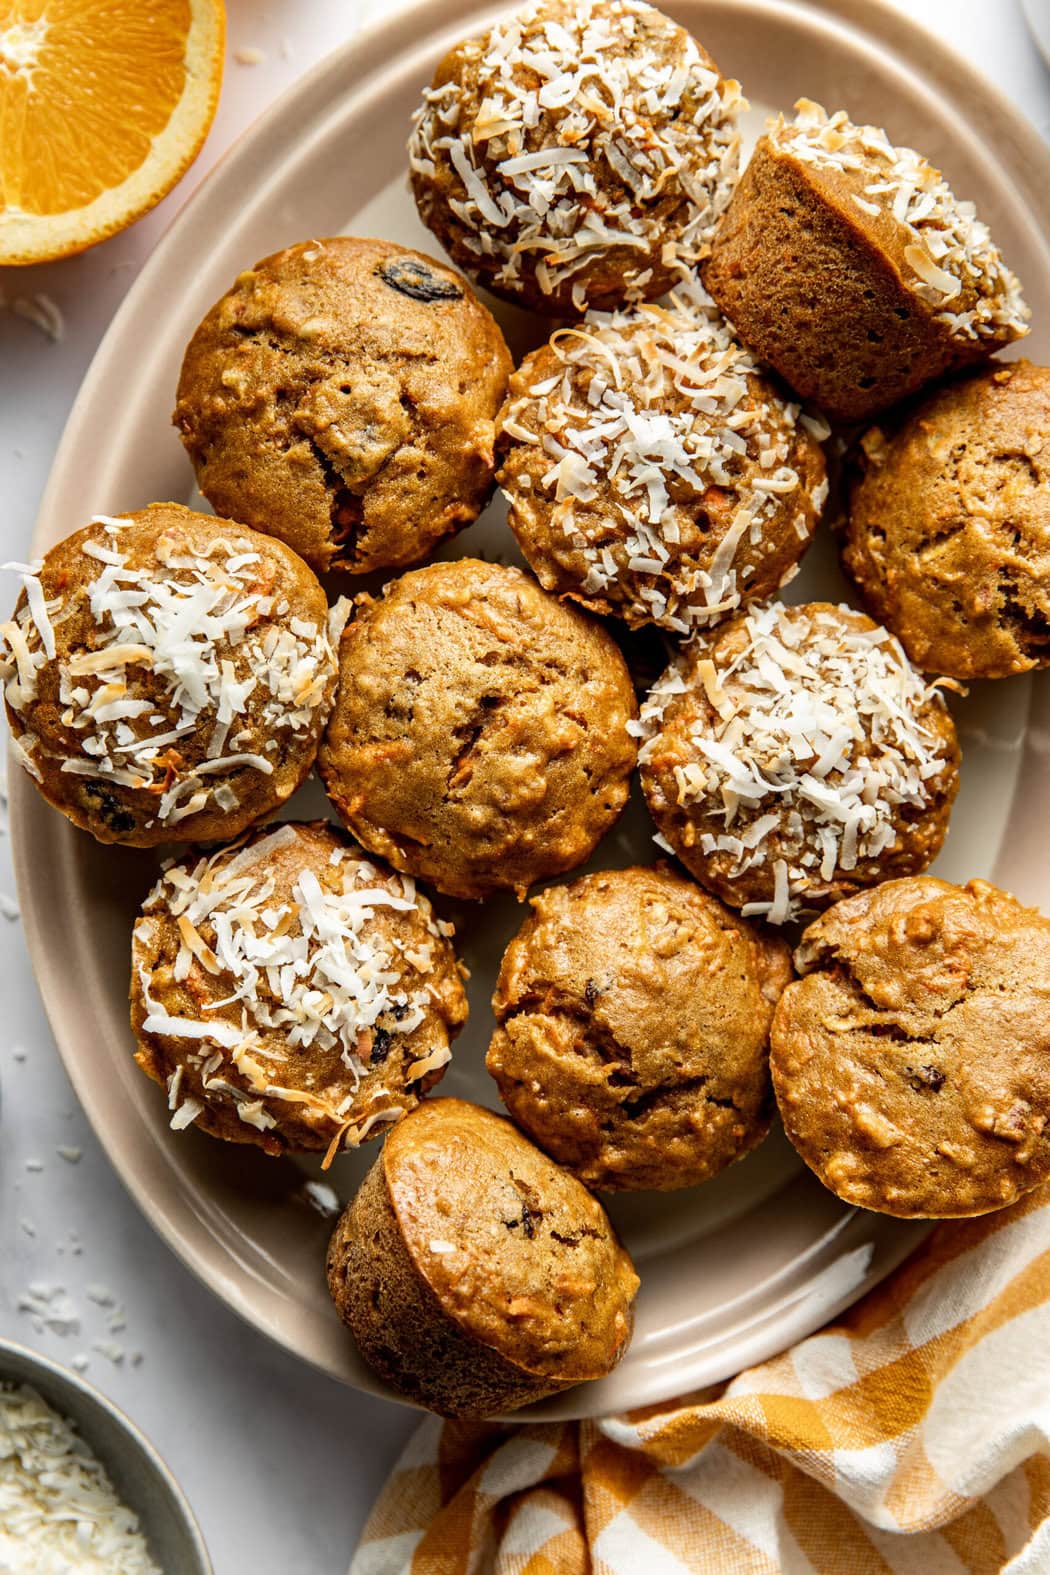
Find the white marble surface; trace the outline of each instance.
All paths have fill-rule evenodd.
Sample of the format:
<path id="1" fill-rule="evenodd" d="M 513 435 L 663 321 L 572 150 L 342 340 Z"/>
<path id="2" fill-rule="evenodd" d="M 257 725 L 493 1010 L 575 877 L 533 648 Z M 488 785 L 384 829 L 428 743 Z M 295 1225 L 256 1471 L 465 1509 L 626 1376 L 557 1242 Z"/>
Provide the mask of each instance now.
<path id="1" fill-rule="evenodd" d="M 219 1575 L 342 1575 L 368 1507 L 414 1422 L 408 1411 L 351 1392 L 311 1372 L 249 1330 L 188 1274 L 154 1235 L 125 1194 L 76 1105 L 44 1019 L 16 918 L 4 917 L 13 888 L 7 840 L 0 836 L 0 1329 L 67 1363 L 81 1352 L 89 1357 L 88 1375 L 145 1429 L 174 1468 L 199 1515 Z M 201 158 L 174 193 L 136 227 L 79 258 L 28 270 L 0 270 L 0 300 L 43 291 L 59 305 L 66 329 L 54 344 L 32 324 L 0 308 L 0 559 L 25 556 L 37 506 L 69 406 L 100 338 L 142 262 L 208 167 L 285 86 L 354 30 L 395 9 L 393 0 L 229 0 L 229 60 L 219 113 Z M 993 75 L 1050 139 L 1050 76 L 1028 37 L 1018 0 L 896 0 L 904 9 Z M 37 1331 L 18 1303 L 28 1285 L 64 1286 L 79 1312 L 80 1330 L 65 1335 Z M 110 1331 L 111 1311 L 92 1300 L 91 1293 L 111 1292 L 123 1308 L 126 1327 Z M 124 1351 L 120 1363 L 92 1347 L 109 1341 Z M 261 62 L 241 65 L 235 56 L 242 49 L 262 53 Z M 58 1155 L 59 1147 L 82 1151 L 76 1164 Z"/>

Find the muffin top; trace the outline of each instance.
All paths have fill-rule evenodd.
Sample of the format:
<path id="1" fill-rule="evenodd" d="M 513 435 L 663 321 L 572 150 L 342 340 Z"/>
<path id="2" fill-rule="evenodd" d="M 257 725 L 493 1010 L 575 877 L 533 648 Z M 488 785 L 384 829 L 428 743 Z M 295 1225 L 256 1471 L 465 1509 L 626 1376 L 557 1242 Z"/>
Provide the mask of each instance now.
<path id="1" fill-rule="evenodd" d="M 0 670 L 16 754 L 49 800 L 100 841 L 142 845 L 232 837 L 288 799 L 311 767 L 338 676 L 334 649 L 346 604 L 331 610 L 313 573 L 284 545 L 245 527 L 166 502 L 120 517 L 100 516 L 58 544 L 24 578 L 14 618 L 0 627 Z"/>
<path id="2" fill-rule="evenodd" d="M 691 36 L 656 10 L 635 0 L 544 0 L 456 47 L 440 64 L 415 120 L 409 148 L 411 179 L 422 217 L 460 265 L 498 293 L 525 298 L 536 308 L 559 316 L 661 294 L 696 263 L 728 199 L 737 170 L 739 85 L 722 79 L 715 63 Z"/>
<path id="3" fill-rule="evenodd" d="M 724 900 L 779 924 L 894 874 L 925 869 L 941 846 L 958 781 L 959 754 L 955 730 L 940 693 L 916 673 L 892 635 L 846 606 L 817 603 L 791 607 L 773 604 L 741 613 L 685 650 L 654 687 L 642 711 L 642 784 L 662 835 L 693 874 Z"/>
<path id="4" fill-rule="evenodd" d="M 625 1347 L 631 1330 L 630 1308 L 639 1280 L 602 1207 L 575 1178 L 548 1159 L 505 1119 L 458 1099 L 427 1100 L 389 1135 L 380 1159 L 405 1246 L 445 1313 L 482 1343 L 491 1346 L 528 1371 L 574 1384 L 606 1373 Z"/>
<path id="5" fill-rule="evenodd" d="M 1008 267 L 972 202 L 958 200 L 940 172 L 912 148 L 892 145 L 884 129 L 852 123 L 844 110 L 829 115 L 821 105 L 801 98 L 792 121 L 780 115 L 770 122 L 766 133 L 772 148 L 801 162 L 830 183 L 836 194 L 847 194 L 859 221 L 878 238 L 913 292 L 924 301 L 957 339 L 1005 344 L 1027 333 L 1029 310 L 1022 299 L 1020 283 Z"/>
<path id="6" fill-rule="evenodd" d="M 140 1044 L 136 1060 L 166 1090 L 176 1130 L 194 1123 L 219 1138 L 256 1144 L 275 1154 L 286 1150 L 351 1148 L 386 1131 L 437 1081 L 450 1058 L 449 1043 L 467 1019 L 466 997 L 450 939 L 453 928 L 437 918 L 412 881 L 368 860 L 339 830 L 321 822 L 266 829 L 214 854 L 167 864 L 144 905 L 133 936 L 132 1021 Z"/>
<path id="7" fill-rule="evenodd" d="M 772 1071 L 786 1131 L 803 1158 L 826 1185 L 851 1204 L 902 1216 L 966 1216 L 1000 1208 L 1050 1176 L 1050 995 L 1050 921 L 984 881 L 971 881 L 964 889 L 926 876 L 892 881 L 839 904 L 806 930 L 794 960 L 803 978 L 786 989 L 776 1010 L 772 1033 Z"/>
<path id="8" fill-rule="evenodd" d="M 939 389 L 892 428 L 872 428 L 863 436 L 856 455 L 858 476 L 852 489 L 844 561 L 873 612 L 892 629 L 918 666 L 964 679 L 1006 677 L 1050 663 L 1050 369 L 1022 362 L 987 367 Z"/>
<path id="9" fill-rule="evenodd" d="M 723 617 L 743 600 L 767 597 L 790 578 L 811 537 L 828 490 L 819 440 L 829 429 L 780 395 L 701 290 L 675 296 L 674 310 L 649 305 L 616 314 L 589 313 L 580 328 L 563 328 L 527 359 L 511 380 L 508 399 L 500 416 L 501 484 L 510 502 L 510 522 L 524 554 L 546 588 L 576 598 L 598 612 L 618 614 L 633 626 L 652 622 L 682 634 Z"/>
<path id="10" fill-rule="evenodd" d="M 447 266 L 386 240 L 336 237 L 304 242 L 267 257 L 243 274 L 200 323 L 185 353 L 173 418 L 196 470 L 199 486 L 216 510 L 286 540 L 317 572 L 335 568 L 354 574 L 419 562 L 439 541 L 476 517 L 492 491 L 494 422 L 512 364 L 499 328 L 462 277 Z"/>
<path id="11" fill-rule="evenodd" d="M 367 848 L 452 895 L 478 898 L 503 887 L 523 892 L 533 881 L 572 867 L 586 858 L 625 804 L 637 749 L 626 728 L 635 713 L 634 693 L 624 660 L 605 629 L 543 592 L 529 576 L 514 568 L 462 558 L 409 573 L 389 586 L 380 600 L 362 598 L 341 642 L 339 695 L 318 761 L 325 786 L 342 819 Z"/>
<path id="12" fill-rule="evenodd" d="M 541 1147 L 593 1187 L 671 1189 L 704 1181 L 753 1147 L 768 1130 L 772 1108 L 768 1069 L 768 1032 L 776 999 L 792 975 L 788 948 L 780 938 L 758 930 L 665 866 L 602 872 L 546 889 L 532 900 L 533 911 L 506 950 L 492 1003 L 498 1023 L 486 1060 L 511 1115 Z"/>

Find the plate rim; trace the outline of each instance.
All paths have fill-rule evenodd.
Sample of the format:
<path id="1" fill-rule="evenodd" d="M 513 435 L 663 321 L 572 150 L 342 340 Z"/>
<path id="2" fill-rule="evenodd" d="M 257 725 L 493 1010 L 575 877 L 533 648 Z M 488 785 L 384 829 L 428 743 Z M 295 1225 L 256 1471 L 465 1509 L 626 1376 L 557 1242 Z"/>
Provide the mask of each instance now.
<path id="1" fill-rule="evenodd" d="M 70 490 L 83 431 L 94 411 L 96 391 L 124 343 L 126 322 L 133 322 L 165 266 L 172 244 L 214 207 L 219 194 L 239 180 L 254 156 L 271 145 L 278 124 L 330 103 L 333 92 L 349 93 L 410 44 L 490 7 L 473 0 L 416 0 L 391 17 L 381 18 L 348 39 L 295 80 L 234 141 L 191 194 L 161 236 L 103 335 L 76 395 L 55 453 L 34 526 L 31 550 L 38 554 L 41 541 L 59 539 L 53 527 L 63 492 Z M 12 851 L 26 943 L 34 976 L 58 1050 L 77 1097 L 107 1157 L 137 1207 L 178 1258 L 213 1293 L 280 1348 L 346 1384 L 409 1405 L 366 1370 L 354 1377 L 335 1373 L 319 1359 L 294 1349 L 256 1308 L 245 1288 L 232 1274 L 216 1272 L 201 1245 L 189 1242 L 167 1208 L 158 1208 L 126 1144 L 110 1143 L 106 1107 L 63 1024 L 57 980 L 38 964 L 47 952 L 49 920 L 44 884 L 33 878 L 26 828 L 37 797 L 32 785 L 18 769 L 10 772 L 10 816 Z M 943 40 L 887 0 L 792 0 L 795 9 L 842 23 L 892 57 L 898 57 L 952 102 L 965 104 L 968 114 L 987 116 L 982 145 L 992 151 L 1029 207 L 1050 253 L 1050 223 L 1042 215 L 1041 202 L 1050 184 L 1050 147 L 999 87 Z M 902 1262 L 934 1227 L 935 1221 L 906 1222 L 874 1270 L 845 1293 L 825 1297 L 817 1312 L 804 1312 L 803 1303 L 767 1309 L 750 1341 L 740 1339 L 732 1372 L 772 1357 L 849 1307 Z M 586 1403 L 593 1386 L 584 1386 L 515 1415 L 520 1419 L 565 1419 L 601 1414 L 600 1406 Z M 648 1406 L 680 1394 L 681 1384 L 670 1383 L 655 1401 L 651 1394 L 636 1403 Z M 750 0 L 751 8 L 771 9 L 777 0 Z M 863 1210 L 842 1217 L 845 1230 Z M 1027 773 L 1019 771 L 1015 798 Z"/>

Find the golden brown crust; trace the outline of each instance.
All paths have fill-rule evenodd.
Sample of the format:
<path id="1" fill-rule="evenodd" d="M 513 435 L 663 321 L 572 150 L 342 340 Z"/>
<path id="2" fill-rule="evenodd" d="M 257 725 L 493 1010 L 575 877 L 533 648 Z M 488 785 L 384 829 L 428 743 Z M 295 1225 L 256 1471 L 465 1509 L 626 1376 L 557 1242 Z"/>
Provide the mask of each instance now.
<path id="1" fill-rule="evenodd" d="M 428 901 L 401 877 L 365 858 L 342 832 L 322 821 L 269 828 L 213 855 L 168 866 L 154 887 L 134 928 L 130 1020 L 139 1046 L 135 1059 L 145 1074 L 166 1089 L 178 1127 L 192 1124 L 226 1141 L 255 1144 L 271 1154 L 350 1147 L 382 1135 L 443 1075 L 453 1040 L 467 1018 L 467 1002 L 447 926 L 439 927 Z"/>
<path id="2" fill-rule="evenodd" d="M 846 1202 L 898 1216 L 966 1217 L 1002 1207 L 1050 1176 L 1050 1018 L 1046 982 L 1050 974 L 1050 921 L 982 880 L 959 888 L 929 877 L 893 881 L 841 903 L 806 930 L 795 959 L 803 978 L 786 988 L 774 1015 L 771 1044 L 773 1080 L 786 1132 L 809 1167 Z"/>
<path id="3" fill-rule="evenodd" d="M 777 922 L 816 911 L 880 880 L 925 870 L 942 846 L 958 784 L 959 750 L 954 725 L 938 691 L 931 691 L 910 668 L 902 651 L 864 615 L 844 606 L 814 603 L 749 609 L 693 643 L 656 685 L 641 714 L 649 737 L 640 754 L 642 789 L 660 832 L 692 875 L 733 907 L 777 904 L 777 866 L 783 866 L 784 903 Z M 895 705 L 887 710 L 883 698 L 892 691 Z M 845 827 L 855 820 L 856 845 Z"/>
<path id="4" fill-rule="evenodd" d="M 341 1316 L 352 1330 L 364 1356 L 401 1394 L 445 1415 L 480 1416 L 520 1406 L 575 1384 L 604 1376 L 620 1360 L 630 1336 L 637 1277 L 601 1206 L 576 1179 L 554 1164 L 506 1121 L 488 1111 L 455 1099 L 429 1100 L 397 1127 L 332 1236 L 327 1265 L 329 1288 Z"/>
<path id="5" fill-rule="evenodd" d="M 885 432 L 873 427 L 862 439 L 856 453 L 859 472 L 852 489 L 843 560 L 873 613 L 891 628 L 918 666 L 962 679 L 1007 677 L 1050 663 L 1050 369 L 1023 361 L 981 369 L 940 389 Z"/>
<path id="6" fill-rule="evenodd" d="M 902 257 L 907 233 L 885 214 L 867 215 L 852 199 L 869 178 L 813 167 L 763 136 L 738 184 L 702 269 L 704 283 L 746 345 L 777 370 L 800 396 L 817 404 L 831 417 L 845 421 L 864 421 L 950 370 L 983 359 L 1017 336 L 1005 331 L 997 338 L 968 339 L 957 336 L 915 289 L 917 278 Z"/>
<path id="7" fill-rule="evenodd" d="M 751 926 L 666 866 L 597 873 L 545 890 L 532 900 L 533 911 L 506 950 L 492 1003 L 498 1023 L 485 1062 L 511 1115 L 535 1142 L 589 1185 L 603 1189 L 673 1189 L 703 1182 L 756 1146 L 767 1133 L 773 1108 L 768 1069 L 768 1032 L 775 1001 L 792 975 L 789 950 L 781 939 Z"/>
<path id="8" fill-rule="evenodd" d="M 658 298 L 694 265 L 725 202 L 737 170 L 739 85 L 721 79 L 716 63 L 690 35 L 652 7 L 622 0 L 547 0 L 488 32 L 458 44 L 439 64 L 418 115 L 409 147 L 411 185 L 421 217 L 458 265 L 498 296 L 555 317 L 622 305 L 630 297 Z M 507 174 L 502 166 L 522 155 L 535 158 L 552 149 L 552 161 Z M 638 87 L 646 71 L 668 81 L 663 97 Z M 531 63 L 537 53 L 545 62 L 542 78 Z"/>
<path id="9" fill-rule="evenodd" d="M 23 690 L 9 640 L 0 632 L 0 679 L 5 681 L 7 713 L 18 755 L 47 801 L 98 840 L 137 846 L 230 839 L 280 807 L 309 774 L 333 697 L 337 674 L 325 594 L 311 570 L 284 544 L 247 527 L 169 503 L 155 503 L 133 514 L 99 518 L 48 551 L 38 579 L 50 612 L 56 655 L 47 660 L 23 590 L 12 620 L 42 659 L 29 695 Z M 126 598 L 145 600 L 127 622 Z M 151 631 L 145 644 L 138 611 Z"/>
<path id="10" fill-rule="evenodd" d="M 550 597 L 520 570 L 463 558 L 414 571 L 389 586 L 380 600 L 364 602 L 342 636 L 340 690 L 318 763 L 325 787 L 342 819 L 366 847 L 453 896 L 481 897 L 503 887 L 523 891 L 536 880 L 571 868 L 586 858 L 623 809 L 637 750 L 625 727 L 636 711 L 626 663 L 602 627 Z"/>
<path id="11" fill-rule="evenodd" d="M 186 349 L 173 418 L 196 469 L 200 489 L 218 511 L 282 538 L 319 572 L 334 567 L 355 574 L 418 563 L 440 540 L 477 518 L 492 490 L 494 421 L 512 364 L 498 325 L 458 274 L 422 254 L 383 240 L 337 237 L 300 243 L 264 259 L 244 274 L 203 319 Z"/>

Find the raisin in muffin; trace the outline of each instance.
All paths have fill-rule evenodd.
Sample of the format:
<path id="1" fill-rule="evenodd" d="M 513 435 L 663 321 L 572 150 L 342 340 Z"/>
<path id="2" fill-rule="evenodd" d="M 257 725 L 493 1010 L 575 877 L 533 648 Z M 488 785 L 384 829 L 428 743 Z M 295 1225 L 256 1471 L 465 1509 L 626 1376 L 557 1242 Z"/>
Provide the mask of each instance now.
<path id="1" fill-rule="evenodd" d="M 883 129 L 853 124 L 842 110 L 829 117 L 820 105 L 800 99 L 794 121 L 780 116 L 769 123 L 735 192 L 702 270 L 705 284 L 746 345 L 778 371 L 797 392 L 838 420 L 863 421 L 944 373 L 983 359 L 1026 333 L 1028 313 L 1018 283 L 971 203 L 958 200 L 940 173 L 912 148 L 893 146 Z"/>
<path id="2" fill-rule="evenodd" d="M 416 117 L 409 147 L 411 182 L 421 218 L 462 268 L 498 295 L 551 315 L 577 315 L 589 306 L 616 307 L 631 298 L 655 298 L 692 270 L 728 200 L 737 173 L 739 85 L 722 78 L 713 60 L 690 35 L 652 7 L 632 0 L 543 0 L 455 47 L 439 65 Z"/>
<path id="3" fill-rule="evenodd" d="M 643 791 L 665 844 L 705 886 L 733 907 L 779 924 L 830 904 L 869 884 L 925 869 L 941 849 L 958 783 L 959 752 L 954 725 L 937 688 L 917 675 L 893 636 L 850 607 L 814 603 L 789 607 L 777 603 L 743 612 L 682 652 L 655 686 L 642 710 L 641 729 L 647 739 L 640 754 Z"/>
<path id="4" fill-rule="evenodd" d="M 500 482 L 510 504 L 509 522 L 527 560 L 545 588 L 636 625 L 653 623 L 682 634 L 723 617 L 742 601 L 766 598 L 793 576 L 816 526 L 828 490 L 819 438 L 829 430 L 779 393 L 701 292 L 676 295 L 673 308 L 646 306 L 614 314 L 589 313 L 580 328 L 562 328 L 515 372 L 499 422 Z"/>
<path id="5" fill-rule="evenodd" d="M 403 1397 L 447 1416 L 477 1417 L 510 1410 L 610 1372 L 629 1343 L 637 1276 L 602 1207 L 573 1176 L 554 1164 L 502 1117 L 457 1099 L 428 1100 L 396 1127 L 332 1235 L 327 1262 L 328 1284 L 339 1314 L 349 1326 L 366 1361 Z"/>
<path id="6" fill-rule="evenodd" d="M 49 802 L 100 841 L 140 846 L 231 838 L 284 803 L 308 775 L 336 688 L 335 648 L 346 604 L 330 612 L 322 588 L 309 568 L 283 544 L 243 526 L 168 503 L 158 503 L 120 517 L 101 516 L 51 549 L 34 572 L 26 573 L 14 617 L 0 628 L 0 673 L 16 756 Z"/>
<path id="7" fill-rule="evenodd" d="M 286 541 L 318 572 L 336 568 L 354 574 L 418 563 L 444 538 L 475 519 L 492 491 L 494 422 L 512 365 L 501 331 L 464 280 L 445 265 L 388 241 L 339 236 L 290 246 L 244 272 L 198 326 L 185 353 L 173 418 L 196 470 L 199 488 L 217 510 Z"/>
<path id="8" fill-rule="evenodd" d="M 788 987 L 777 1006 L 772 1031 L 772 1074 L 787 1136 L 823 1183 L 849 1204 L 900 1216 L 962 1217 L 998 1209 L 1050 1178 L 1050 921 L 989 884 L 975 879 L 962 888 L 928 877 L 895 880 L 838 904 L 806 931 L 795 957 L 802 979 Z"/>
<path id="9" fill-rule="evenodd" d="M 480 898 L 504 887 L 523 893 L 535 881 L 573 867 L 588 857 L 625 805 L 637 750 L 626 726 L 635 716 L 634 693 L 623 656 L 601 626 L 546 594 L 517 568 L 462 559 L 412 572 L 389 586 L 380 600 L 362 599 L 340 645 L 340 691 L 319 757 L 320 774 L 339 816 L 366 848 L 451 895 Z"/>
<path id="10" fill-rule="evenodd" d="M 485 1062 L 513 1119 L 538 1145 L 592 1188 L 668 1190 L 703 1182 L 758 1145 L 769 1129 L 773 1106 L 768 1067 L 768 1035 L 775 1002 L 792 975 L 788 947 L 778 936 L 761 932 L 669 867 L 600 872 L 543 891 L 532 900 L 533 911 L 506 950 L 492 1001 L 498 1025 Z"/>
<path id="11" fill-rule="evenodd" d="M 893 426 L 868 430 L 858 446 L 843 559 L 871 611 L 897 635 L 911 659 L 921 667 L 962 679 L 1006 677 L 1050 664 L 1050 369 L 1023 362 L 985 367 L 937 390 Z"/>
<path id="12" fill-rule="evenodd" d="M 283 825 L 214 852 L 167 865 L 149 895 L 134 929 L 130 1010 L 141 1070 L 166 1090 L 175 1130 L 192 1125 L 227 1141 L 254 1144 L 273 1154 L 314 1149 L 334 1154 L 387 1132 L 441 1076 L 450 1058 L 450 1043 L 467 1019 L 466 999 L 447 924 L 439 920 L 412 881 L 368 860 L 339 830 L 321 822 Z"/>

